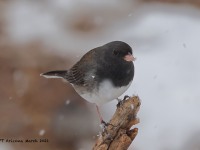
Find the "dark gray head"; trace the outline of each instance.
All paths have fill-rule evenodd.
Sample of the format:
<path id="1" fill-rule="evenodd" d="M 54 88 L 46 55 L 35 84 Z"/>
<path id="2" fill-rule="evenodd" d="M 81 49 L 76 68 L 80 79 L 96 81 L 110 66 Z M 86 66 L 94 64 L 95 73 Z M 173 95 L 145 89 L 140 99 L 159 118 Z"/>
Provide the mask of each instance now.
<path id="1" fill-rule="evenodd" d="M 129 45 L 124 42 L 118 41 L 115 41 L 108 43 L 100 47 L 99 51 L 102 52 L 103 52 L 102 58 L 98 58 L 96 59 L 98 66 L 97 73 L 101 78 L 98 79 L 100 80 L 99 82 L 103 81 L 105 79 L 109 79 L 112 81 L 113 85 L 119 87 L 127 85 L 132 81 L 134 74 L 134 65 L 132 61 L 135 59 L 132 54 L 132 49 Z"/>
<path id="2" fill-rule="evenodd" d="M 135 59 L 132 54 L 132 49 L 127 43 L 120 41 L 115 41 L 108 43 L 102 46 L 105 47 L 108 49 L 109 53 L 113 52 L 112 53 L 112 55 L 113 55 L 120 58 L 124 59 L 124 60 L 129 62 L 130 60 L 130 62 L 135 60 Z"/>

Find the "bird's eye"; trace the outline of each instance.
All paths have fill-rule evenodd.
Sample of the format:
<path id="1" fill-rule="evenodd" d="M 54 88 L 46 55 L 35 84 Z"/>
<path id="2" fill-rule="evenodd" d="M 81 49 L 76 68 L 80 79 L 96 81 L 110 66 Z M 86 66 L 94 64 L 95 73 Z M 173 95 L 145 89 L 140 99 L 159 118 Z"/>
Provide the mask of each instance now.
<path id="1" fill-rule="evenodd" d="M 117 50 L 113 50 L 113 54 L 116 55 L 120 54 L 119 53 Z"/>

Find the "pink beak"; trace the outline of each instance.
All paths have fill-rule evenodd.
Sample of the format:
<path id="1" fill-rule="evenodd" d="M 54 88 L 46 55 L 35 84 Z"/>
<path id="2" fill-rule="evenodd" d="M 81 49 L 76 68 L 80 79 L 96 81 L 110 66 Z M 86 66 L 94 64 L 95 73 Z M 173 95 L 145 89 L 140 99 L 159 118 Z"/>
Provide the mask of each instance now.
<path id="1" fill-rule="evenodd" d="M 135 61 L 136 58 L 130 53 L 124 57 L 124 60 L 129 62 L 130 61 Z"/>

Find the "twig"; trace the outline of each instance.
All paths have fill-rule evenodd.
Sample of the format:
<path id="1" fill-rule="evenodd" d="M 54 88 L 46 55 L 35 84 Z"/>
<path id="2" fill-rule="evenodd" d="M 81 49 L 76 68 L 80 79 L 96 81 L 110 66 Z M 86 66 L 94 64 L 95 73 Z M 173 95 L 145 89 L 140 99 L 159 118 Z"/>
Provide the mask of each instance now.
<path id="1" fill-rule="evenodd" d="M 102 132 L 101 136 L 97 139 L 95 145 L 94 144 L 93 150 L 127 150 L 130 145 L 136 136 L 138 132 L 138 128 L 130 129 L 132 126 L 138 123 L 139 123 L 139 119 L 136 117 L 138 112 L 140 108 L 140 100 L 138 96 L 136 96 L 129 98 L 129 99 L 122 102 L 117 108 L 115 113 L 103 132 Z"/>

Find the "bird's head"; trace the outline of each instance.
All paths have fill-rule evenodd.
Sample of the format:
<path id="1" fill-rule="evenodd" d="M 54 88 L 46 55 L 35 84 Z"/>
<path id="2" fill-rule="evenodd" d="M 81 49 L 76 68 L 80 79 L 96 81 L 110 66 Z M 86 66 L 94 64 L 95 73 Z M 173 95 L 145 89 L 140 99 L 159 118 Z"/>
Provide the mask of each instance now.
<path id="1" fill-rule="evenodd" d="M 132 53 L 132 49 L 129 45 L 124 42 L 118 41 L 115 41 L 108 43 L 111 47 L 112 45 L 112 54 L 116 57 L 123 59 L 124 61 L 131 62 L 135 60 L 135 58 Z"/>

